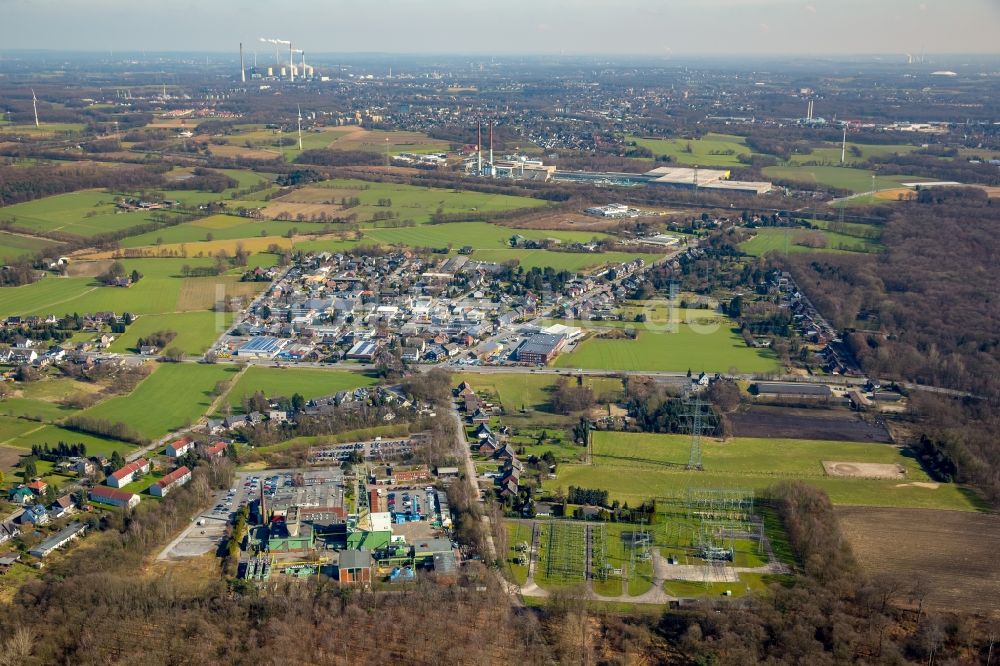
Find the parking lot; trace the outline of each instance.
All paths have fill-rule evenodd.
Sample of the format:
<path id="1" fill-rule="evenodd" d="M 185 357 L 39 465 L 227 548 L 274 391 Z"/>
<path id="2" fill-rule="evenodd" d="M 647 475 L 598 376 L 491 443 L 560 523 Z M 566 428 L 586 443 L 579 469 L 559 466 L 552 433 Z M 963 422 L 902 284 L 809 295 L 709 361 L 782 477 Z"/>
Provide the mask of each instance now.
<path id="1" fill-rule="evenodd" d="M 231 488 L 216 492 L 211 505 L 193 519 L 190 525 L 158 555 L 158 559 L 193 557 L 216 551 L 225 535 L 226 527 L 233 519 L 236 511 L 245 504 L 250 504 L 257 500 L 263 491 L 265 501 L 272 505 L 282 505 L 308 507 L 313 506 L 343 506 L 344 489 L 342 483 L 342 476 L 339 470 L 314 470 L 299 472 L 288 469 L 238 473 Z"/>

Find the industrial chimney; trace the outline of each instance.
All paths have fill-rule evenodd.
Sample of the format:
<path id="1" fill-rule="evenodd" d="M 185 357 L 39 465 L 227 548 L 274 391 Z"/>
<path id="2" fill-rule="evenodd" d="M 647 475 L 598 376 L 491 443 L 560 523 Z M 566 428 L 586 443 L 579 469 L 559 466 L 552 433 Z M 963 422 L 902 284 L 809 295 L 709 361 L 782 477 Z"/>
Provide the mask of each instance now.
<path id="1" fill-rule="evenodd" d="M 477 135 L 477 175 L 482 175 L 482 155 L 481 146 L 482 140 L 481 123 L 481 119 L 478 124 Z"/>
<path id="2" fill-rule="evenodd" d="M 244 59 L 243 45 L 241 41 L 239 45 L 240 55 L 241 79 L 242 84 L 246 82 L 245 62 Z"/>
<path id="3" fill-rule="evenodd" d="M 291 42 L 289 42 L 289 67 L 290 81 L 293 82 L 295 81 L 295 71 L 294 56 Z"/>
<path id="4" fill-rule="evenodd" d="M 491 176 L 495 177 L 494 161 L 493 148 L 493 121 L 491 121 L 489 128 L 489 164 Z"/>

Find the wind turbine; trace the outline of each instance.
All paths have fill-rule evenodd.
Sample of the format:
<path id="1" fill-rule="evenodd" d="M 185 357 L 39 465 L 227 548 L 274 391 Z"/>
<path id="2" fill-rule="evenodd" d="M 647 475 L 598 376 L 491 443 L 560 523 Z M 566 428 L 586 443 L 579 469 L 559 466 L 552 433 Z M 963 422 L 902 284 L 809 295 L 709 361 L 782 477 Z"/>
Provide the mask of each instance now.
<path id="1" fill-rule="evenodd" d="M 33 105 L 35 124 L 36 128 L 40 127 L 37 108 L 37 98 L 33 89 L 31 89 L 33 98 Z"/>

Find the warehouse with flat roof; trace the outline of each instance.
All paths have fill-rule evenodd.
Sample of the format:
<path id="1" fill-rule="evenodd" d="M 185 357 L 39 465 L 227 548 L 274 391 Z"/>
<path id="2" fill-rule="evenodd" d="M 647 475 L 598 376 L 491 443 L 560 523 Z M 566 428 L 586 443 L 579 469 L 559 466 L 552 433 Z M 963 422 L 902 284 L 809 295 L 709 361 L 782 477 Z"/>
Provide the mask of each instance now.
<path id="1" fill-rule="evenodd" d="M 516 351 L 517 362 L 544 365 L 554 358 L 566 343 L 566 336 L 540 333 L 529 337 Z"/>
<path id="2" fill-rule="evenodd" d="M 288 341 L 270 336 L 260 336 L 254 338 L 238 348 L 237 353 L 238 357 L 265 359 L 271 359 L 281 351 Z"/>

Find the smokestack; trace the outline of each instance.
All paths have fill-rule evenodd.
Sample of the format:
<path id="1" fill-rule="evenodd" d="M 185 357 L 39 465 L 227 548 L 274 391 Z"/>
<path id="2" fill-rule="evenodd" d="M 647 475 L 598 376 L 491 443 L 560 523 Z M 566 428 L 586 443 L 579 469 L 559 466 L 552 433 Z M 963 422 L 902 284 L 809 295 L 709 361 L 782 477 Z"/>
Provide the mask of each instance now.
<path id="1" fill-rule="evenodd" d="M 246 81 L 245 62 L 244 58 L 243 45 L 241 41 L 239 45 L 240 56 L 241 78 L 241 82 L 245 83 Z"/>
<path id="2" fill-rule="evenodd" d="M 495 171 L 493 166 L 494 162 L 493 147 L 493 121 L 491 121 L 489 128 L 489 163 L 491 171 L 491 176 L 495 177 Z"/>
<path id="3" fill-rule="evenodd" d="M 289 69 L 290 81 L 293 82 L 295 81 L 295 67 L 293 57 L 293 51 L 291 42 L 289 42 Z"/>
<path id="4" fill-rule="evenodd" d="M 482 140 L 481 123 L 481 119 L 478 124 L 477 137 L 477 175 L 482 175 L 482 157 L 481 146 Z"/>

